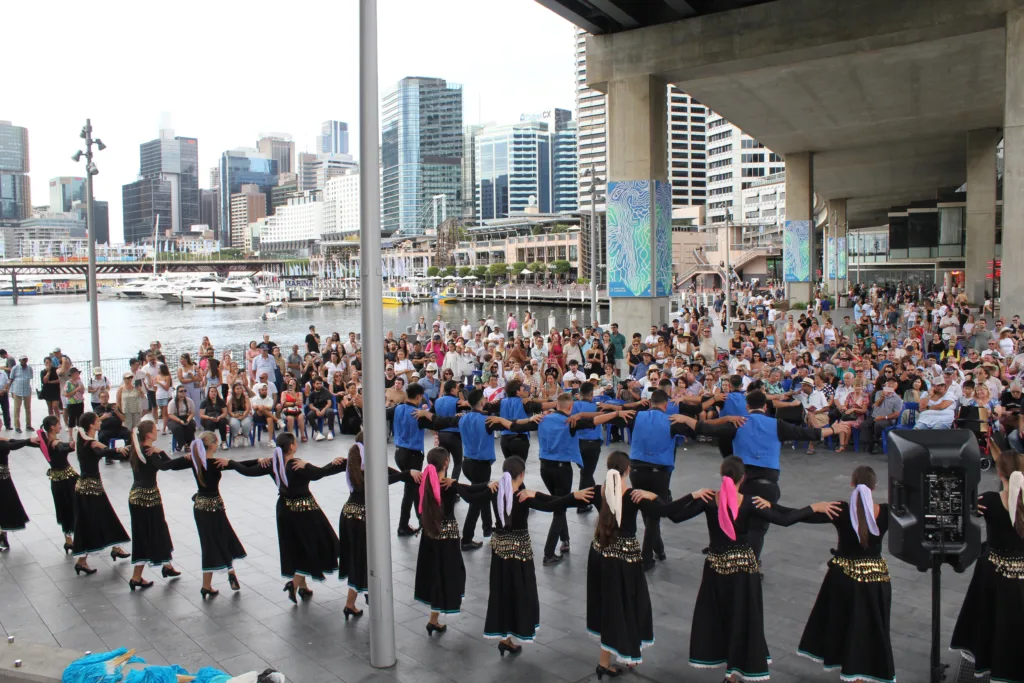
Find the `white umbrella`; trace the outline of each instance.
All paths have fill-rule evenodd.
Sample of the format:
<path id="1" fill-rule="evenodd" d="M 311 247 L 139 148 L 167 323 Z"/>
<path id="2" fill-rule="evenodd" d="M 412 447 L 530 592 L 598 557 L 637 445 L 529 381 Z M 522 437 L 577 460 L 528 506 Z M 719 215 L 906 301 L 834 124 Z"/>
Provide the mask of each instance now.
<path id="1" fill-rule="evenodd" d="M 524 268 L 520 273 L 520 275 L 530 275 L 534 273 L 530 270 L 526 268 Z"/>
<path id="2" fill-rule="evenodd" d="M 477 280 L 478 278 L 476 276 L 470 275 L 463 278 L 465 280 Z"/>

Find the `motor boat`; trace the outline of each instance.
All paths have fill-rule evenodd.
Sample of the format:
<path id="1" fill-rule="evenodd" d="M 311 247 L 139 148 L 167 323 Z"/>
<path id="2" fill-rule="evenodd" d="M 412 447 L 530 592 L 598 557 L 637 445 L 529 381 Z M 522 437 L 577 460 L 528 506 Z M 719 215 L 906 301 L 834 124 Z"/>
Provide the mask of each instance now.
<path id="1" fill-rule="evenodd" d="M 285 305 L 279 301 L 268 305 L 260 318 L 264 321 L 273 320 L 284 316 L 286 312 Z"/>
<path id="2" fill-rule="evenodd" d="M 192 278 L 168 283 L 159 290 L 160 296 L 166 303 L 173 304 L 181 304 L 185 302 L 183 297 L 186 292 L 195 293 L 207 291 L 209 285 L 221 281 L 214 275 L 210 275 L 199 278 Z M 200 287 L 201 289 L 192 290 L 191 287 Z"/>
<path id="3" fill-rule="evenodd" d="M 267 303 L 266 297 L 254 287 L 249 280 L 230 280 L 226 282 L 198 283 L 182 293 L 184 301 L 198 307 L 232 306 L 263 305 Z"/>
<path id="4" fill-rule="evenodd" d="M 455 286 L 451 285 L 435 294 L 434 301 L 437 303 L 443 304 L 458 303 L 458 292 Z"/>
<path id="5" fill-rule="evenodd" d="M 157 278 L 150 276 L 146 276 L 130 281 L 116 289 L 115 295 L 119 298 L 141 300 L 149 298 L 148 291 Z"/>

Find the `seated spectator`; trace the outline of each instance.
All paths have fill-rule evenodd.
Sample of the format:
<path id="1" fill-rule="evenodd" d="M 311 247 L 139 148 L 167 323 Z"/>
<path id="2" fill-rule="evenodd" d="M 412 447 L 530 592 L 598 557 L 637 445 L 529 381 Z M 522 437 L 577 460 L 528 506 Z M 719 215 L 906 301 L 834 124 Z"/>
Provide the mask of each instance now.
<path id="1" fill-rule="evenodd" d="M 332 393 L 325 387 L 322 378 L 314 378 L 313 387 L 308 399 L 305 410 L 307 422 L 316 429 L 323 419 L 323 426 L 314 432 L 314 441 L 333 440 L 335 414 Z M 330 429 L 325 434 L 324 429 Z"/>
<path id="2" fill-rule="evenodd" d="M 274 437 L 277 424 L 277 418 L 275 411 L 274 399 L 269 393 L 269 387 L 264 383 L 259 389 L 257 395 L 250 400 L 250 405 L 252 413 L 252 419 L 254 423 L 264 426 L 268 433 L 270 446 L 276 448 L 276 442 Z"/>
<path id="3" fill-rule="evenodd" d="M 951 429 L 955 413 L 955 401 L 948 393 L 945 378 L 940 376 L 933 381 L 930 393 L 922 395 L 920 402 L 919 413 L 915 425 L 915 429 Z"/>

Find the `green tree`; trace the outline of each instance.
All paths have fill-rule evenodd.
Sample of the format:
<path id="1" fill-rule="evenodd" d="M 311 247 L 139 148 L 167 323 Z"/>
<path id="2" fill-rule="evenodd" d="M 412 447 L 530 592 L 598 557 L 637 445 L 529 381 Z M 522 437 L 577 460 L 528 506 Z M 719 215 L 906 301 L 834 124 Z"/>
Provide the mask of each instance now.
<path id="1" fill-rule="evenodd" d="M 562 274 L 566 273 L 570 270 L 571 266 L 570 262 L 566 260 L 557 260 L 553 262 L 554 268 L 554 272 L 558 274 Z"/>
<path id="2" fill-rule="evenodd" d="M 508 263 L 494 263 L 489 266 L 489 274 L 495 279 L 502 277 L 508 274 Z"/>
<path id="3" fill-rule="evenodd" d="M 477 266 L 473 269 L 473 273 L 479 280 L 485 277 L 487 273 L 487 267 L 482 265 Z"/>
<path id="4" fill-rule="evenodd" d="M 466 266 L 458 268 L 458 273 L 459 277 L 465 277 L 470 275 L 472 271 L 471 267 Z"/>
<path id="5" fill-rule="evenodd" d="M 511 264 L 511 274 L 518 277 L 527 266 L 526 262 L 518 261 Z"/>
<path id="6" fill-rule="evenodd" d="M 456 268 L 453 266 L 446 266 L 442 272 L 444 276 L 452 276 L 456 275 Z"/>
<path id="7" fill-rule="evenodd" d="M 431 266 L 427 268 L 427 276 L 431 277 L 435 277 L 439 275 L 440 269 L 436 266 Z"/>

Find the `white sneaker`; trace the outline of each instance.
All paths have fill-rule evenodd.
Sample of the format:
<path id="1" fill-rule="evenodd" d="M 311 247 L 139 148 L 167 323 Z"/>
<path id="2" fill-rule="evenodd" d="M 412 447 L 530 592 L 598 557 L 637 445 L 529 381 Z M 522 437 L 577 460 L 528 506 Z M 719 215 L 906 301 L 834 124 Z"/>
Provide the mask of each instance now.
<path id="1" fill-rule="evenodd" d="M 286 423 L 284 419 L 279 419 L 278 422 L 278 429 L 281 430 L 285 430 L 286 428 Z"/>
<path id="2" fill-rule="evenodd" d="M 314 435 L 314 441 L 317 442 L 321 441 L 325 438 L 323 434 L 317 431 Z"/>
<path id="3" fill-rule="evenodd" d="M 334 436 L 333 432 L 328 432 L 326 438 L 328 441 L 332 441 L 334 440 Z"/>
<path id="4" fill-rule="evenodd" d="M 269 443 L 269 447 L 272 448 L 276 448 L 277 445 L 275 439 L 270 439 Z"/>
<path id="5" fill-rule="evenodd" d="M 221 446 L 222 450 L 230 450 L 230 446 L 226 441 L 224 442 L 223 442 Z"/>

